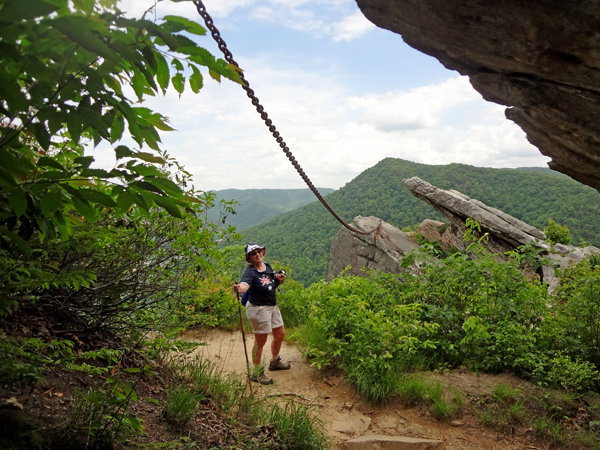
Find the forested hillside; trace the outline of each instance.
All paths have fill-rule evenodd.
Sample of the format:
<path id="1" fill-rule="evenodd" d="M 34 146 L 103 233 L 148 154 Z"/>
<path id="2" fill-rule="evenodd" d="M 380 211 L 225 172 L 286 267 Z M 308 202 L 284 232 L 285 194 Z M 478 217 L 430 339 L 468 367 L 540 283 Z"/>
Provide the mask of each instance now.
<path id="1" fill-rule="evenodd" d="M 462 164 L 435 166 L 420 164 L 397 159 L 387 158 L 364 172 L 340 189 L 326 196 L 327 200 L 344 219 L 350 221 L 357 215 L 376 216 L 399 227 L 412 226 L 428 218 L 442 220 L 441 216 L 428 205 L 414 197 L 403 185 L 402 180 L 409 177 L 418 176 L 442 189 L 454 189 L 499 209 L 541 229 L 547 226 L 549 216 L 572 231 L 575 245 L 582 239 L 594 245 L 600 245 L 600 193 L 567 177 L 537 168 L 507 169 L 480 168 Z M 267 259 L 284 262 L 292 266 L 294 278 L 308 285 L 324 277 L 331 243 L 341 226 L 317 201 L 245 230 L 246 240 L 259 242 L 268 247 Z"/>
<path id="2" fill-rule="evenodd" d="M 291 211 L 314 201 L 314 194 L 308 189 L 250 189 L 246 190 L 230 189 L 214 191 L 217 203 L 223 200 L 227 201 L 234 200 L 240 204 L 235 207 L 236 214 L 227 216 L 227 224 L 235 226 L 240 231 L 261 223 L 275 216 Z M 218 221 L 221 216 L 217 210 L 209 210 L 208 219 L 212 222 Z M 332 188 L 317 188 L 323 196 L 333 192 Z"/>

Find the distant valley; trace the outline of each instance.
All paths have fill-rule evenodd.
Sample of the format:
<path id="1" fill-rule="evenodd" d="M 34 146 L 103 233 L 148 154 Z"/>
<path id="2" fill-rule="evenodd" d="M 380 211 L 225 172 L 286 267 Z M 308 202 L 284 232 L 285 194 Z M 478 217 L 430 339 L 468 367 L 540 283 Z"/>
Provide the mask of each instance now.
<path id="1" fill-rule="evenodd" d="M 234 226 L 241 231 L 266 221 L 276 216 L 298 208 L 314 201 L 316 198 L 310 189 L 250 189 L 246 190 L 230 189 L 215 191 L 217 203 L 223 199 L 227 201 L 234 200 L 241 204 L 235 207 L 236 214 L 228 216 L 226 223 Z M 213 222 L 220 220 L 218 208 L 214 208 L 208 212 L 208 219 Z M 330 188 L 318 188 L 319 193 L 324 196 L 335 190 Z"/>

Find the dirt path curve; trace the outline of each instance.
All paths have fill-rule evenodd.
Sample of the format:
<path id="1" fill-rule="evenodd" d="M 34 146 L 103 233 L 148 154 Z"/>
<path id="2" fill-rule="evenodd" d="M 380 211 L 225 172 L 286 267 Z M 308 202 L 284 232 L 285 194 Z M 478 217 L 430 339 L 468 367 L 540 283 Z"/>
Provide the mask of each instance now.
<path id="1" fill-rule="evenodd" d="M 284 344 L 281 353 L 283 359 L 290 362 L 292 367 L 290 371 L 265 372 L 274 379 L 274 385 L 264 386 L 253 383 L 254 392 L 264 396 L 286 396 L 305 405 L 315 405 L 324 424 L 326 434 L 333 445 L 359 436 L 380 434 L 392 436 L 396 435 L 445 440 L 448 449 L 512 450 L 532 448 L 524 437 L 506 435 L 481 427 L 477 418 L 465 414 L 456 421 L 448 423 L 438 421 L 424 408 L 406 408 L 396 403 L 374 406 L 360 400 L 351 386 L 346 382 L 341 374 L 334 374 L 312 368 L 295 346 Z M 220 365 L 226 373 L 235 372 L 245 377 L 246 363 L 241 331 L 231 332 L 220 330 L 211 330 L 207 332 L 191 331 L 185 334 L 185 339 L 207 343 L 198 349 L 197 353 Z M 486 377 L 477 377 L 476 382 L 468 382 L 477 390 L 485 389 Z M 253 338 L 251 334 L 247 339 L 248 352 L 251 352 Z M 460 387 L 466 389 L 464 379 Z"/>

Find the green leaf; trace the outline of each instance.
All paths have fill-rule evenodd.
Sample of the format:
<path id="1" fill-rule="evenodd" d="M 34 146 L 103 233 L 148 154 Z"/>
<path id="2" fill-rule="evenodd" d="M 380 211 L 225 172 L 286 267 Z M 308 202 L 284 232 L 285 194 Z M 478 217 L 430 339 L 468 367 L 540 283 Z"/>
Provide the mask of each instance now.
<path id="1" fill-rule="evenodd" d="M 131 206 L 135 203 L 135 200 L 132 194 L 127 190 L 123 190 L 118 196 L 117 200 L 117 204 L 121 211 L 123 212 L 127 212 Z"/>
<path id="2" fill-rule="evenodd" d="M 45 150 L 49 148 L 51 141 L 50 135 L 46 127 L 43 123 L 35 123 L 30 126 L 33 127 L 33 130 L 36 138 L 41 147 Z"/>
<path id="3" fill-rule="evenodd" d="M 59 162 L 52 158 L 45 156 L 42 157 L 37 160 L 37 166 L 40 167 L 48 167 L 60 170 L 62 171 L 66 171 L 66 169 Z"/>
<path id="4" fill-rule="evenodd" d="M 126 189 L 123 186 L 119 185 L 114 185 L 111 190 L 111 194 L 113 197 L 117 196 Z"/>
<path id="5" fill-rule="evenodd" d="M 115 78 L 110 75 L 106 74 L 103 78 L 106 85 L 113 89 L 118 95 L 123 96 L 121 85 L 119 81 Z"/>
<path id="6" fill-rule="evenodd" d="M 115 150 L 116 158 L 119 159 L 131 156 L 135 153 L 128 148 L 128 147 L 121 145 L 115 148 Z"/>
<path id="7" fill-rule="evenodd" d="M 160 177 L 164 176 L 163 173 L 154 166 L 148 166 L 141 164 L 137 164 L 139 165 L 132 166 L 131 169 L 132 170 L 140 175 L 145 176 L 143 177 L 152 176 L 156 176 Z"/>
<path id="8" fill-rule="evenodd" d="M 174 131 L 174 129 L 168 125 L 167 126 L 168 119 L 160 114 L 152 112 L 150 109 L 141 107 L 133 108 L 133 110 L 137 113 L 149 124 L 161 130 L 166 131 Z M 158 134 L 156 134 L 156 138 L 159 138 Z"/>
<path id="9" fill-rule="evenodd" d="M 177 205 L 171 200 L 165 197 L 163 197 L 157 194 L 151 193 L 146 194 L 158 205 L 165 209 L 171 216 L 178 218 L 183 218 L 181 211 Z"/>
<path id="10" fill-rule="evenodd" d="M 178 196 L 184 193 L 183 192 L 180 187 L 176 185 L 173 181 L 167 178 L 163 177 L 153 177 L 151 178 L 145 178 L 145 182 L 146 181 L 153 184 L 168 193 Z"/>
<path id="11" fill-rule="evenodd" d="M 149 211 L 152 206 L 152 201 L 147 194 L 149 194 L 149 192 L 145 191 L 143 195 L 138 192 L 131 191 L 131 193 L 135 203 L 147 212 L 149 212 Z"/>
<path id="12" fill-rule="evenodd" d="M 178 72 L 181 72 L 185 69 L 184 68 L 182 64 L 178 59 L 174 58 L 171 62 L 171 64 L 175 67 Z"/>
<path id="13" fill-rule="evenodd" d="M 162 195 L 163 191 L 152 184 L 149 183 L 144 181 L 139 181 L 137 180 L 130 183 L 130 186 L 135 188 L 139 190 L 156 192 Z"/>
<path id="14" fill-rule="evenodd" d="M 87 177 L 109 178 L 112 176 L 106 170 L 102 169 L 92 169 L 88 168 L 81 171 L 80 176 Z"/>
<path id="15" fill-rule="evenodd" d="M 94 160 L 94 156 L 82 156 L 74 159 L 74 163 L 78 164 L 82 166 L 82 168 L 87 168 L 91 165 Z"/>
<path id="16" fill-rule="evenodd" d="M 163 91 L 165 93 L 170 81 L 170 74 L 169 67 L 164 56 L 160 53 L 156 51 L 156 57 L 157 67 L 156 74 L 159 85 Z"/>
<path id="17" fill-rule="evenodd" d="M 221 75 L 217 72 L 211 68 L 209 68 L 209 75 L 214 79 L 219 82 L 221 81 Z"/>
<path id="18" fill-rule="evenodd" d="M 79 213 L 85 218 L 88 223 L 95 223 L 97 216 L 97 211 L 86 201 L 80 200 L 77 196 L 72 196 L 71 198 L 73 205 L 77 211 Z"/>
<path id="19" fill-rule="evenodd" d="M 121 139 L 124 131 L 124 119 L 123 114 L 117 113 L 111 127 L 111 135 L 110 140 L 111 144 L 113 144 Z"/>
<path id="20" fill-rule="evenodd" d="M 189 48 L 197 48 L 197 47 L 196 43 L 187 37 L 183 35 L 179 34 L 176 34 L 172 36 L 176 39 L 178 46 L 178 51 L 181 52 L 185 53 L 185 51 Z"/>
<path id="21" fill-rule="evenodd" d="M 55 212 L 61 207 L 61 201 L 62 197 L 59 192 L 55 191 L 48 191 L 42 198 L 40 202 L 40 206 L 42 210 L 42 212 L 48 216 L 51 216 Z"/>
<path id="22" fill-rule="evenodd" d="M 55 224 L 59 230 L 60 234 L 63 239 L 68 239 L 69 233 L 70 228 L 64 217 L 59 210 L 50 216 L 50 218 Z"/>
<path id="23" fill-rule="evenodd" d="M 3 5 L 0 16 L 0 22 L 18 22 L 22 20 L 30 20 L 38 17 L 45 16 L 57 10 L 58 7 L 44 1 L 38 0 L 31 0 L 29 1 L 13 1 L 9 2 L 3 1 L 0 4 Z"/>
<path id="24" fill-rule="evenodd" d="M 72 16 L 63 16 L 50 20 L 44 20 L 43 23 L 57 29 L 71 40 L 90 52 L 106 59 L 120 59 L 119 55 L 112 50 L 98 35 L 108 34 L 108 29 L 101 20 L 93 20 L 87 17 L 71 15 Z"/>
<path id="25" fill-rule="evenodd" d="M 144 57 L 148 67 L 150 68 L 153 73 L 156 73 L 157 67 L 157 63 L 154 50 L 149 46 L 143 46 L 141 50 L 142 53 Z"/>
<path id="26" fill-rule="evenodd" d="M 177 92 L 181 95 L 183 93 L 185 85 L 185 78 L 181 73 L 177 73 L 174 77 L 173 75 L 172 82 L 173 86 Z"/>
<path id="27" fill-rule="evenodd" d="M 142 73 L 137 70 L 134 70 L 134 75 L 132 79 L 132 86 L 139 100 L 142 100 L 145 90 L 147 86 L 146 77 Z"/>
<path id="28" fill-rule="evenodd" d="M 203 77 L 199 70 L 198 70 L 196 66 L 192 66 L 193 72 L 193 73 L 189 78 L 190 87 L 194 93 L 198 93 L 201 89 L 203 86 Z"/>
<path id="29" fill-rule="evenodd" d="M 2 227 L 0 230 L 0 234 L 7 237 L 15 244 L 24 251 L 29 253 L 33 250 L 28 243 L 24 239 L 18 235 Z"/>
<path id="30" fill-rule="evenodd" d="M 80 137 L 82 128 L 81 120 L 79 115 L 75 109 L 72 109 L 69 113 L 67 119 L 67 125 L 69 133 L 71 138 L 76 145 L 79 141 Z"/>
<path id="31" fill-rule="evenodd" d="M 26 195 L 20 187 L 16 187 L 11 190 L 9 196 L 9 204 L 16 216 L 19 217 L 23 215 L 27 209 L 28 204 Z"/>
<path id="32" fill-rule="evenodd" d="M 90 189 L 80 189 L 78 192 L 90 202 L 100 204 L 110 208 L 118 206 L 113 199 L 108 195 L 102 192 L 96 190 Z"/>
<path id="33" fill-rule="evenodd" d="M 150 153 L 144 152 L 137 152 L 132 155 L 133 158 L 140 159 L 147 162 L 154 163 L 164 164 L 167 162 L 162 158 L 154 155 Z"/>
<path id="34" fill-rule="evenodd" d="M 71 186 L 83 186 L 94 187 L 97 185 L 90 180 L 86 179 L 78 179 L 76 180 L 71 180 L 67 181 L 68 185 Z"/>
<path id="35" fill-rule="evenodd" d="M 206 30 L 201 26 L 197 23 L 190 20 L 184 17 L 169 15 L 163 17 L 167 22 L 175 22 L 184 25 L 184 29 L 190 33 L 195 34 L 200 36 L 204 36 L 206 34 Z"/>
<path id="36" fill-rule="evenodd" d="M 0 66 L 0 98 L 6 101 L 9 111 L 22 111 L 27 109 L 29 103 L 25 95 L 21 90 L 21 86 L 15 81 L 15 77 L 8 73 Z"/>

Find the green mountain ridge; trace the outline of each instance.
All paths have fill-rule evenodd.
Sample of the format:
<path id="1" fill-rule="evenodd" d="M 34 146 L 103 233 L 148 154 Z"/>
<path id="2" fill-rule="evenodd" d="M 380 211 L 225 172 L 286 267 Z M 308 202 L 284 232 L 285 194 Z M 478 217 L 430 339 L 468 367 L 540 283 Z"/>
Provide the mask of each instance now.
<path id="1" fill-rule="evenodd" d="M 327 195 L 326 199 L 336 212 L 348 222 L 358 215 L 378 217 L 398 227 L 412 226 L 426 219 L 444 220 L 430 206 L 414 197 L 402 183 L 402 179 L 417 176 L 442 189 L 454 189 L 514 216 L 540 229 L 545 229 L 549 216 L 562 225 L 567 225 L 574 236 L 574 243 L 579 243 L 581 239 L 594 245 L 600 246 L 600 193 L 567 177 L 543 168 L 497 169 L 476 167 L 462 164 L 436 165 L 427 165 L 391 158 L 387 158 L 359 175 L 340 189 Z M 245 240 L 258 242 L 268 248 L 266 260 L 276 260 L 291 266 L 294 279 L 308 285 L 324 278 L 331 244 L 341 225 L 316 201 L 245 230 Z"/>
<path id="2" fill-rule="evenodd" d="M 227 217 L 226 223 L 234 226 L 240 231 L 261 223 L 275 216 L 294 210 L 315 200 L 315 196 L 309 188 L 303 189 L 249 189 L 245 190 L 233 189 L 214 191 L 217 203 L 223 199 L 227 201 L 234 200 L 241 204 L 235 207 L 236 214 Z M 219 212 L 214 208 L 208 212 L 208 220 L 213 222 L 219 220 Z M 327 195 L 335 190 L 330 188 L 317 188 L 321 195 Z"/>

